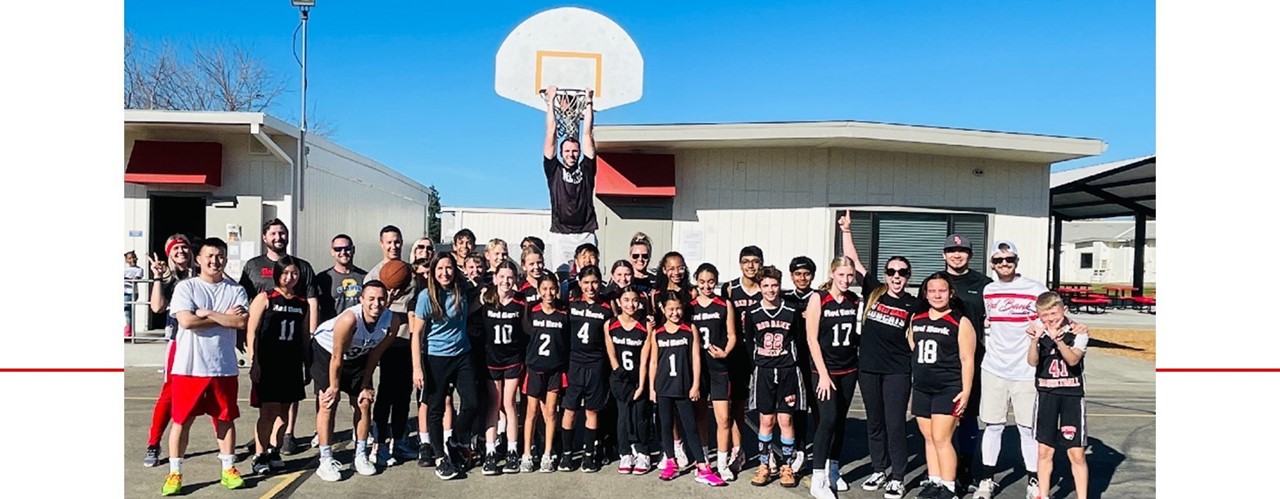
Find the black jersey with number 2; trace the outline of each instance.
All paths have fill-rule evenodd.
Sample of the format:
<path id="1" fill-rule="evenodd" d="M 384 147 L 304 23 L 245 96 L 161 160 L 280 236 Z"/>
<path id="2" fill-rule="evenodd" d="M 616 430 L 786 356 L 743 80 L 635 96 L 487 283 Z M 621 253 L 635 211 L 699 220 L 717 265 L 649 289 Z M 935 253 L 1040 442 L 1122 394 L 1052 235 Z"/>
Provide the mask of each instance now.
<path id="1" fill-rule="evenodd" d="M 566 371 L 569 358 L 570 339 L 568 327 L 568 315 L 563 309 L 545 309 L 540 302 L 531 308 L 526 320 L 529 339 L 525 360 L 527 369 L 541 372 Z"/>
<path id="2" fill-rule="evenodd" d="M 836 301 L 834 295 L 828 291 L 818 291 L 820 303 L 820 317 L 818 327 L 818 342 L 826 369 L 830 375 L 847 374 L 858 370 L 858 350 L 860 343 L 860 337 L 857 333 L 859 298 L 852 292 L 845 292 L 840 301 Z"/>
<path id="3" fill-rule="evenodd" d="M 482 306 L 486 359 L 489 368 L 505 368 L 520 364 L 524 355 L 527 338 L 523 318 L 526 307 L 525 302 L 519 299 L 513 299 L 505 305 L 499 303 Z"/>
<path id="4" fill-rule="evenodd" d="M 694 378 L 692 358 L 694 346 L 694 332 L 688 324 L 681 324 L 675 332 L 668 332 L 665 327 L 660 327 L 655 334 L 658 358 L 657 368 L 655 374 L 655 391 L 658 396 L 684 398 L 688 397 Z"/>
<path id="5" fill-rule="evenodd" d="M 605 329 L 608 322 L 614 318 L 614 314 L 610 306 L 605 302 L 595 302 L 589 303 L 584 300 L 577 300 L 570 303 L 569 308 L 569 323 L 571 338 L 571 352 L 570 359 L 571 363 L 589 365 L 603 362 L 606 354 L 604 343 Z"/>
<path id="6" fill-rule="evenodd" d="M 933 394 L 947 390 L 962 389 L 962 369 L 959 350 L 959 326 L 962 315 L 959 310 L 955 309 L 936 319 L 931 319 L 927 310 L 913 316 L 911 325 L 914 344 L 913 377 L 913 387 L 921 392 Z"/>

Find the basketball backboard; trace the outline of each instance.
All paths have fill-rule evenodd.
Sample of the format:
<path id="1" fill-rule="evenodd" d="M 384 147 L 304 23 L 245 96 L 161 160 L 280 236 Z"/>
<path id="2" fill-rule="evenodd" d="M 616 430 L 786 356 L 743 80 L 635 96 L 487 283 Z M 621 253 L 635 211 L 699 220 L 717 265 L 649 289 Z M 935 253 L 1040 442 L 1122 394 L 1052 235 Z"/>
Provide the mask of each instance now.
<path id="1" fill-rule="evenodd" d="M 495 89 L 500 96 L 545 111 L 546 103 L 540 92 L 553 85 L 563 89 L 594 89 L 594 109 L 598 111 L 631 103 L 641 99 L 643 84 L 643 59 L 633 40 L 617 23 L 598 13 L 580 8 L 565 7 L 543 11 L 524 21 L 511 32 L 498 50 L 496 58 Z"/>

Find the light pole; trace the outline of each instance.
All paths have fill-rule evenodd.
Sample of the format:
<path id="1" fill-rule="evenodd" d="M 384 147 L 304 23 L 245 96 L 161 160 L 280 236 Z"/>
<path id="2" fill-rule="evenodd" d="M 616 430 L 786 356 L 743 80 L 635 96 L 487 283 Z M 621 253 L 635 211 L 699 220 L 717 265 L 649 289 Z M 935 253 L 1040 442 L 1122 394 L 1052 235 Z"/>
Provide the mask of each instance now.
<path id="1" fill-rule="evenodd" d="M 291 181 L 292 201 L 290 205 L 290 218 L 291 232 L 290 237 L 290 254 L 298 255 L 299 228 L 300 224 L 299 215 L 302 208 L 302 181 L 307 162 L 306 132 L 307 128 L 307 27 L 310 9 L 315 6 L 315 0 L 291 0 L 291 4 L 299 9 L 301 18 L 302 41 L 301 67 L 301 115 L 299 127 L 300 131 L 295 165 L 291 174 Z"/>

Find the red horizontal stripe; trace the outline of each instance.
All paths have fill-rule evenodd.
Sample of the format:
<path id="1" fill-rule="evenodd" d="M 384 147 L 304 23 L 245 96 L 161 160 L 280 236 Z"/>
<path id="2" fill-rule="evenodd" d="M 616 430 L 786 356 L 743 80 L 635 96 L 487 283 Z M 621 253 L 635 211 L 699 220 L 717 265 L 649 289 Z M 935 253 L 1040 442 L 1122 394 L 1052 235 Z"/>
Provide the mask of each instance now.
<path id="1" fill-rule="evenodd" d="M 1186 373 L 1280 373 L 1280 368 L 1156 368 L 1155 372 Z"/>
<path id="2" fill-rule="evenodd" d="M 1024 299 L 1032 301 L 1036 300 L 1038 297 L 1033 295 L 1016 293 L 994 293 L 984 295 L 984 298 L 990 299 L 995 298 L 1013 298 Z"/>
<path id="3" fill-rule="evenodd" d="M 124 368 L 0 368 L 0 373 L 79 373 L 102 372 L 124 372 Z"/>
<path id="4" fill-rule="evenodd" d="M 1036 314 L 1031 316 L 1023 317 L 1012 316 L 988 317 L 991 322 L 1028 322 L 1036 319 L 1037 318 Z"/>

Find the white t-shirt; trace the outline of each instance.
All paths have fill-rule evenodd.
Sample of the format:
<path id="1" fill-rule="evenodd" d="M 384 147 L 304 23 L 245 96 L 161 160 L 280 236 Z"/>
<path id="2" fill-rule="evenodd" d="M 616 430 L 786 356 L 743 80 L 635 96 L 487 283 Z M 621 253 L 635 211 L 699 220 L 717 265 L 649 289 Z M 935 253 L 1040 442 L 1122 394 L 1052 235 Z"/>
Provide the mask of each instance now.
<path id="1" fill-rule="evenodd" d="M 982 290 L 987 320 L 991 323 L 985 341 L 986 353 L 980 368 L 1005 379 L 1019 381 L 1033 381 L 1035 377 L 1035 368 L 1026 362 L 1031 339 L 1026 333 L 1026 329 L 1037 316 L 1035 303 L 1038 296 L 1048 290 L 1042 283 L 1019 275 L 1008 283 L 996 279 Z"/>
<path id="2" fill-rule="evenodd" d="M 334 329 L 338 320 L 349 311 L 355 318 L 355 327 L 350 345 L 343 355 L 343 360 L 348 361 L 356 359 L 368 353 L 380 344 L 388 334 L 393 316 L 391 312 L 384 310 L 372 327 L 365 323 L 362 305 L 357 304 L 341 312 L 335 317 L 319 325 L 314 335 L 314 340 L 331 355 L 334 349 Z"/>
<path id="3" fill-rule="evenodd" d="M 175 351 L 171 374 L 206 377 L 238 376 L 236 349 L 237 330 L 215 325 L 194 330 L 177 327 Z M 198 308 L 224 313 L 238 304 L 247 310 L 249 306 L 247 295 L 243 287 L 225 276 L 221 282 L 211 284 L 198 277 L 183 280 L 176 285 L 169 307 L 169 314 L 176 319 L 178 312 L 185 310 L 194 313 Z"/>

